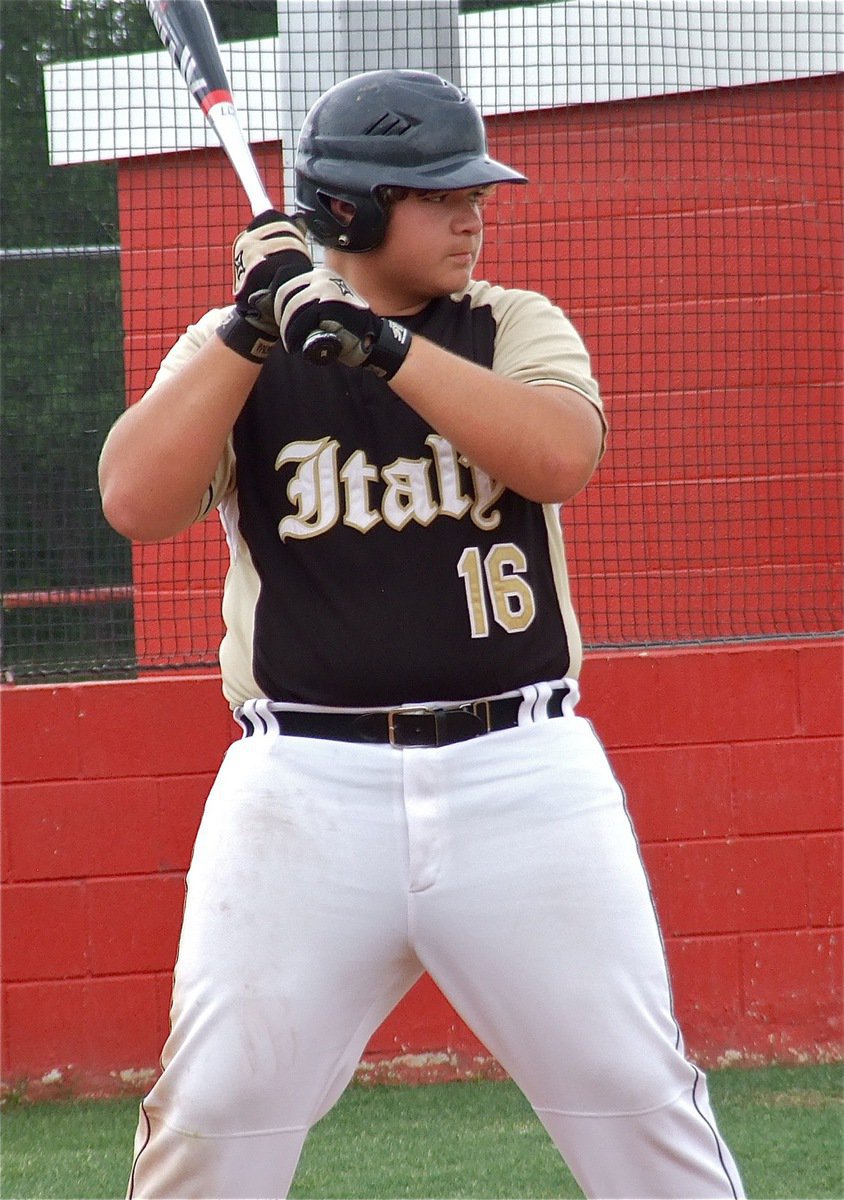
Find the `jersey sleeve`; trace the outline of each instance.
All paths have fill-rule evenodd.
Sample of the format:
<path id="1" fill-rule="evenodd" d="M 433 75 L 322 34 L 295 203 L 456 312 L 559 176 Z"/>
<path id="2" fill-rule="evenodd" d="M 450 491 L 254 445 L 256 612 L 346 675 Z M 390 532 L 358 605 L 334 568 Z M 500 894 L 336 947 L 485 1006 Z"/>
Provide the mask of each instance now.
<path id="1" fill-rule="evenodd" d="M 598 384 L 592 374 L 590 356 L 579 333 L 561 309 L 540 293 L 517 289 L 507 289 L 479 282 L 472 288 L 472 304 L 490 304 L 495 319 L 496 337 L 492 369 L 497 373 L 522 383 L 533 385 L 561 385 L 578 392 L 591 402 L 598 411 L 606 433 L 606 422 Z"/>
<path id="2" fill-rule="evenodd" d="M 209 311 L 194 324 L 190 324 L 162 360 L 153 382 L 153 386 L 162 380 L 173 375 L 213 336 L 230 309 L 226 308 L 216 308 Z M 234 454 L 230 437 L 194 520 L 201 521 L 218 506 L 221 501 L 234 487 Z"/>

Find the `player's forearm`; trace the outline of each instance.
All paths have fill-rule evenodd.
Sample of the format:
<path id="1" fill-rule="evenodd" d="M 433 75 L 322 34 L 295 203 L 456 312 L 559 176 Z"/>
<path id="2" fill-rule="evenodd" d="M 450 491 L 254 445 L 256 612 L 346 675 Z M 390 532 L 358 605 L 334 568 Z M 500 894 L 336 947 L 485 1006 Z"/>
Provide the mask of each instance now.
<path id="1" fill-rule="evenodd" d="M 465 456 L 505 486 L 536 502 L 563 503 L 583 488 L 591 476 L 599 458 L 602 439 L 601 420 L 595 407 L 579 393 L 561 386 L 522 385 L 448 352 L 418 335 L 413 338 L 406 360 L 391 382 L 391 388 Z"/>
<path id="2" fill-rule="evenodd" d="M 175 536 L 195 520 L 236 419 L 261 369 L 228 349 L 216 338 L 211 338 L 177 374 L 156 384 L 118 419 L 105 441 L 99 462 L 99 480 L 104 514 L 114 529 L 132 540 L 151 541 Z"/>

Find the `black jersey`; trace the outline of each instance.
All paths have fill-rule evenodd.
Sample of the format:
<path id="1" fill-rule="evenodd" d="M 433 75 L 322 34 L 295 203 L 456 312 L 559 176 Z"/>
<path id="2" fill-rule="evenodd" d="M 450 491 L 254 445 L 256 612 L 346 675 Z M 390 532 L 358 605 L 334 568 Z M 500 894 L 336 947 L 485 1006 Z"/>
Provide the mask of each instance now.
<path id="1" fill-rule="evenodd" d="M 377 377 L 357 368 L 315 366 L 278 348 L 271 353 L 233 431 L 203 511 L 218 505 L 232 555 L 222 603 L 226 634 L 220 651 L 224 691 L 233 706 L 253 697 L 329 706 L 369 707 L 461 700 L 499 694 L 530 683 L 579 673 L 581 643 L 569 593 L 558 507 L 531 502 L 502 486 L 467 460 Z M 583 343 L 561 311 L 537 294 L 473 282 L 464 293 L 432 301 L 422 313 L 401 323 L 447 349 L 523 383 L 564 383 L 601 407 Z M 216 328 L 225 313 L 216 309 L 187 331 L 161 368 L 174 371 Z"/>

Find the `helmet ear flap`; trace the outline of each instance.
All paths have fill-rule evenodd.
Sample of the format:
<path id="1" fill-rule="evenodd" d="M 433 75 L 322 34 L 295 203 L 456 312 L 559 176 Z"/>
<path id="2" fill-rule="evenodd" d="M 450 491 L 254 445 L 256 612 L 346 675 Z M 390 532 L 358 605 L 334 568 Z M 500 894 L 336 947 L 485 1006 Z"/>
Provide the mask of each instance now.
<path id="1" fill-rule="evenodd" d="M 314 188 L 314 196 L 316 203 L 313 209 L 305 212 L 305 218 L 310 232 L 317 241 L 324 245 L 337 245 L 339 239 L 343 234 L 343 230 L 339 227 L 339 223 L 332 210 L 331 203 L 332 197 L 325 193 L 322 189 Z M 297 208 L 305 209 L 303 201 L 301 184 L 300 184 Z M 349 240 L 346 234 L 345 241 Z"/>
<path id="2" fill-rule="evenodd" d="M 374 249 L 384 240 L 387 224 L 387 213 L 375 194 L 361 194 L 341 189 L 334 189 L 330 192 L 301 174 L 297 181 L 297 208 L 303 215 L 309 231 L 316 241 L 325 246 L 353 253 L 361 253 Z M 354 206 L 354 215 L 346 222 L 335 214 L 331 202 L 337 200 L 343 201 Z"/>

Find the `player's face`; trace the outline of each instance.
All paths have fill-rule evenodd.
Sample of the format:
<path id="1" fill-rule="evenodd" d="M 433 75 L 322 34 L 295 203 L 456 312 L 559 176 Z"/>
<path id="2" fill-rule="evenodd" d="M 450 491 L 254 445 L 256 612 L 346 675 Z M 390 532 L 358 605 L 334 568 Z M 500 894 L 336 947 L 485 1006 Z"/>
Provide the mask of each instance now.
<path id="1" fill-rule="evenodd" d="M 483 227 L 483 206 L 493 188 L 477 188 L 412 193 L 395 203 L 391 210 L 385 239 L 376 250 L 367 255 L 367 266 L 374 270 L 381 281 L 395 289 L 407 307 L 421 306 L 433 298 L 462 290 L 467 286 L 481 248 Z"/>

